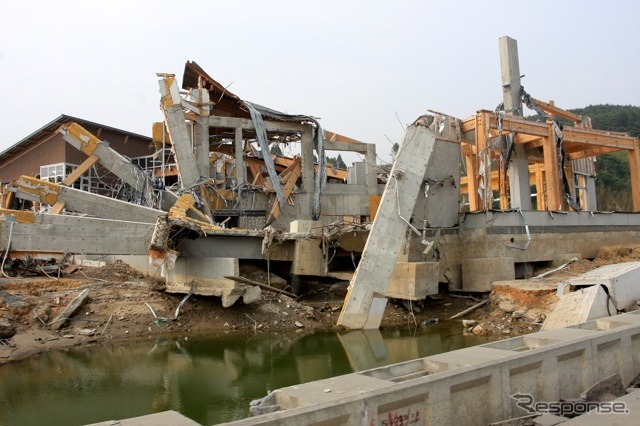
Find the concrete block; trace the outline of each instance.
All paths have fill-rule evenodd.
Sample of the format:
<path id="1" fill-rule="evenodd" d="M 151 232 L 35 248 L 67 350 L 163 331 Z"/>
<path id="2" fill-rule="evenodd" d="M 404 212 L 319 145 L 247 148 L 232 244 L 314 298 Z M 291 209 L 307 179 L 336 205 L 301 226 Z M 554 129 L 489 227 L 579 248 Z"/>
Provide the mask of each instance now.
<path id="1" fill-rule="evenodd" d="M 607 287 L 610 296 L 617 310 L 621 310 L 635 303 L 636 300 L 640 299 L 640 262 L 627 262 L 608 265 L 590 271 L 570 280 L 569 283 L 575 286 L 594 285 L 603 285 Z"/>
<path id="2" fill-rule="evenodd" d="M 464 291 L 489 292 L 494 281 L 507 280 L 515 280 L 515 272 L 514 261 L 512 257 L 503 257 L 501 258 L 476 258 L 464 259 L 462 262 L 462 283 Z"/>
<path id="3" fill-rule="evenodd" d="M 387 297 L 409 300 L 423 300 L 426 296 L 438 293 L 439 269 L 439 262 L 404 262 L 397 262 L 391 278 L 387 292 Z"/>
<path id="4" fill-rule="evenodd" d="M 553 311 L 549 315 L 542 326 L 542 330 L 547 330 L 580 324 L 594 319 L 606 317 L 617 314 L 615 307 L 601 286 L 592 286 L 561 296 Z"/>
<path id="5" fill-rule="evenodd" d="M 50 327 L 55 330 L 58 330 L 64 326 L 69 318 L 73 315 L 78 308 L 84 303 L 87 298 L 89 294 L 89 290 L 90 289 L 86 288 L 77 296 L 72 300 L 69 304 L 58 316 L 53 322 Z"/>
<path id="6" fill-rule="evenodd" d="M 295 242 L 291 273 L 295 275 L 308 275 L 323 276 L 327 274 L 327 269 L 322 248 L 322 242 L 318 239 L 300 239 Z"/>
<path id="7" fill-rule="evenodd" d="M 242 297 L 245 304 L 248 304 L 261 300 L 262 296 L 260 287 L 256 286 L 249 286 L 245 291 Z"/>
<path id="8" fill-rule="evenodd" d="M 310 233 L 316 235 L 322 235 L 322 225 L 319 221 L 303 220 L 294 220 L 290 222 L 290 233 Z"/>

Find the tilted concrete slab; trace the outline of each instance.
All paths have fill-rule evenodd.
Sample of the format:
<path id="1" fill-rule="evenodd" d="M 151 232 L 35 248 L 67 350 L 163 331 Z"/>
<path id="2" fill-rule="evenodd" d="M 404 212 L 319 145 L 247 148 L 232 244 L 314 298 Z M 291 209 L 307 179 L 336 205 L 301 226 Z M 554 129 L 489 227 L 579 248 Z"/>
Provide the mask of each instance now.
<path id="1" fill-rule="evenodd" d="M 80 212 L 87 215 L 107 219 L 149 223 L 155 223 L 158 216 L 166 216 L 166 212 L 152 208 L 123 201 L 70 187 L 60 185 L 56 187 L 58 191 L 55 201 L 65 203 L 65 209 L 76 212 Z M 16 197 L 34 202 L 47 203 L 42 197 L 21 190 L 19 186 L 16 192 Z M 19 180 L 18 185 L 21 184 Z"/>
<path id="2" fill-rule="evenodd" d="M 417 122 L 407 128 L 395 161 L 368 239 L 365 245 L 362 257 L 351 282 L 337 323 L 353 329 L 364 328 L 379 328 L 387 301 L 385 296 L 398 256 L 402 244 L 405 240 L 407 225 L 415 206 L 416 197 L 422 186 L 428 162 L 435 146 L 436 134 L 427 126 L 431 123 L 422 122 L 427 118 L 422 116 Z"/>
<path id="3" fill-rule="evenodd" d="M 148 248 L 155 224 L 63 215 L 56 215 L 42 214 L 34 215 L 34 223 L 14 223 L 11 230 L 11 223 L 6 221 L 0 221 L 1 231 L 0 248 L 5 251 L 11 235 L 11 251 L 39 252 L 58 253 L 65 252 L 77 254 L 100 255 L 118 254 L 125 255 L 135 254 L 140 255 L 148 254 Z"/>
<path id="4" fill-rule="evenodd" d="M 609 296 L 601 286 L 591 286 L 561 296 L 553 310 L 547 317 L 542 327 L 542 330 L 547 330 L 579 324 L 595 319 L 615 315 L 617 311 Z"/>
<path id="5" fill-rule="evenodd" d="M 585 273 L 578 277 L 570 279 L 569 283 L 574 286 L 584 286 L 599 285 L 606 286 L 609 294 L 613 303 L 618 310 L 622 310 L 640 300 L 640 262 L 625 262 L 603 266 Z"/>

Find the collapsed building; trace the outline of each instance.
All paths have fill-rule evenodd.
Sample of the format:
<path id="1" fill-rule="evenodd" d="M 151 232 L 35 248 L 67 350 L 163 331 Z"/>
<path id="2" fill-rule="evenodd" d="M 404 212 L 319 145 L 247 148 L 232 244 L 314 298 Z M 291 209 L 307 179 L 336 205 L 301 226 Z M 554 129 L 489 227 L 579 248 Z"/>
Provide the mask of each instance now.
<path id="1" fill-rule="evenodd" d="M 636 241 L 640 235 L 640 152 L 639 140 L 625 134 L 591 129 L 590 120 L 531 97 L 521 86 L 515 39 L 500 39 L 504 101 L 496 110 L 481 110 L 465 121 L 437 112 L 419 118 L 407 130 L 390 172 L 377 165 L 375 146 L 323 129 L 314 116 L 285 114 L 238 98 L 193 62 L 186 62 L 181 89 L 173 74 L 158 74 L 164 122 L 153 124 L 153 154 L 135 163 L 76 122 L 65 123 L 58 130 L 67 143 L 84 154 L 85 160 L 59 183 L 23 175 L 8 187 L 3 198 L 1 248 L 7 258 L 37 259 L 70 254 L 116 256 L 151 275 L 162 272 L 169 292 L 220 296 L 227 307 L 241 298 L 246 304 L 258 299 L 270 283 L 258 283 L 240 276 L 243 263 L 257 261 L 287 274 L 294 288 L 300 277 L 319 276 L 350 277 L 355 270 L 340 322 L 350 328 L 377 327 L 388 297 L 417 301 L 437 292 L 441 282 L 453 291 L 487 292 L 493 281 L 528 275 L 534 264 L 560 262 L 574 257 L 594 258 L 600 246 Z M 621 150 L 629 153 L 634 212 L 597 212 L 594 156 Z M 108 170 L 124 190 L 112 197 L 73 187 L 94 164 Z M 364 158 L 345 171 L 326 164 L 326 151 L 352 151 Z M 274 145 L 296 147 L 293 158 L 271 154 Z M 13 197 L 33 203 L 30 211 L 11 209 Z M 524 104 L 546 120 L 536 122 L 522 118 Z M 574 123 L 562 127 L 559 117 Z"/>

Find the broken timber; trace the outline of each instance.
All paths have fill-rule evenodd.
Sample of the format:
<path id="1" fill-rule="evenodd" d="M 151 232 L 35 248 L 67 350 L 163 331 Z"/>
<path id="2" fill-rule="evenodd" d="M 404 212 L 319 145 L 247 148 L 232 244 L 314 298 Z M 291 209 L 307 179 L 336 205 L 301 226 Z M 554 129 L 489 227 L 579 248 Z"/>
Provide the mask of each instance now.
<path id="1" fill-rule="evenodd" d="M 385 297 L 401 246 L 405 240 L 405 234 L 408 223 L 406 218 L 411 218 L 418 194 L 423 184 L 427 166 L 435 145 L 436 137 L 434 131 L 428 127 L 434 121 L 432 116 L 423 116 L 407 128 L 396 158 L 369 236 L 366 243 L 361 260 L 351 281 L 339 319 L 338 324 L 354 329 L 377 329 L 380 325 L 387 301 Z"/>
<path id="2" fill-rule="evenodd" d="M 107 143 L 101 141 L 96 137 L 77 123 L 70 123 L 61 127 L 58 131 L 63 134 L 63 139 L 71 145 L 82 152 L 91 157 L 95 155 L 98 159 L 98 163 L 116 175 L 125 183 L 133 188 L 142 205 L 150 205 L 152 202 L 153 183 L 149 175 L 125 157 L 109 147 Z"/>

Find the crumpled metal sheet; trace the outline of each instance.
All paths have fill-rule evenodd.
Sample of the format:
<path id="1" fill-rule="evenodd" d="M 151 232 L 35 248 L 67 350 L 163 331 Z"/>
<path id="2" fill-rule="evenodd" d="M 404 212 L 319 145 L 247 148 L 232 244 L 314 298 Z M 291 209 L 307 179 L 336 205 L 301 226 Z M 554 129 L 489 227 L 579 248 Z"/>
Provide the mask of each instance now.
<path id="1" fill-rule="evenodd" d="M 324 137 L 322 129 L 319 122 L 314 117 L 303 115 L 293 115 L 284 113 L 253 103 L 246 101 L 242 101 L 248 109 L 253 121 L 260 146 L 263 153 L 269 153 L 269 150 L 266 131 L 262 118 L 263 115 L 282 120 L 299 122 L 306 121 L 314 123 L 315 127 L 313 136 L 314 142 L 314 146 L 318 159 L 318 172 L 315 177 L 314 197 L 312 210 L 313 220 L 318 220 L 321 212 L 321 194 L 324 189 L 327 176 L 326 164 L 324 148 Z M 284 202 L 284 194 L 276 173 L 273 161 L 269 155 L 263 155 L 265 163 L 281 208 L 283 208 Z"/>

